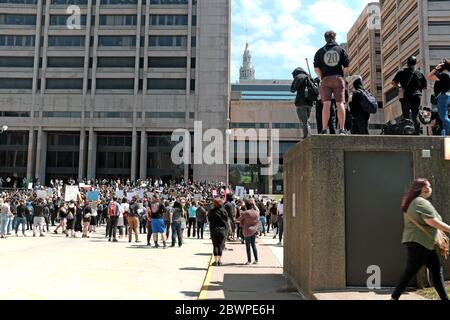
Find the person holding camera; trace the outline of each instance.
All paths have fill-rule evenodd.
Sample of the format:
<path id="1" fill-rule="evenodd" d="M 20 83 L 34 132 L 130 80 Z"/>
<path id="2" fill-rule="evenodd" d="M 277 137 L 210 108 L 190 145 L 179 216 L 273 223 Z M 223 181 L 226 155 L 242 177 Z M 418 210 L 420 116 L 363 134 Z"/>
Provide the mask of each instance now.
<path id="1" fill-rule="evenodd" d="M 428 74 L 427 79 L 431 81 L 435 81 L 434 87 L 434 91 L 437 98 L 437 105 L 439 116 L 442 122 L 442 135 L 446 136 L 450 135 L 450 121 L 448 111 L 449 106 L 450 108 L 450 60 L 443 59 L 440 64 L 439 64 Z"/>
<path id="2" fill-rule="evenodd" d="M 403 119 L 412 119 L 414 126 L 416 135 L 420 135 L 420 125 L 418 119 L 419 110 L 421 103 L 422 91 L 427 88 L 427 82 L 425 76 L 421 71 L 416 69 L 417 59 L 415 56 L 410 56 L 407 61 L 407 67 L 397 73 L 392 81 L 392 85 L 399 88 L 399 98 L 402 109 L 402 115 Z"/>

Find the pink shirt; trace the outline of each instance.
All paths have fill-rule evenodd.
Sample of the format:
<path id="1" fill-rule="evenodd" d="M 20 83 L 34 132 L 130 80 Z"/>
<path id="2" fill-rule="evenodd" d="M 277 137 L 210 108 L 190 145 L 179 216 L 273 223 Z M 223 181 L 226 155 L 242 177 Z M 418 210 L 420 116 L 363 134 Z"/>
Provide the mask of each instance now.
<path id="1" fill-rule="evenodd" d="M 242 215 L 241 224 L 243 229 L 243 233 L 244 237 L 250 237 L 254 235 L 257 231 L 257 227 L 259 219 L 259 214 L 256 210 L 252 209 L 250 210 L 244 211 Z"/>

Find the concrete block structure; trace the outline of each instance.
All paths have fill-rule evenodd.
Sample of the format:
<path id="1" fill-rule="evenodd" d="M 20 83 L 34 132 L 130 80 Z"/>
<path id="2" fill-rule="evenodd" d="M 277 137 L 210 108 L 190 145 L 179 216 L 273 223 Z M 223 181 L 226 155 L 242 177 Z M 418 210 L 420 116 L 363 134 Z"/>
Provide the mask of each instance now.
<path id="1" fill-rule="evenodd" d="M 8 132 L 0 137 L 0 176 L 8 176 L 18 180 L 25 178 L 47 181 L 51 178 L 128 178 L 134 179 L 152 177 L 226 181 L 226 165 L 174 165 L 170 157 L 172 147 L 176 142 L 170 141 L 173 130 L 180 128 L 193 132 L 194 120 L 202 121 L 203 129 L 214 128 L 225 130 L 227 125 L 230 85 L 230 0 L 46 0 L 4 0 L 0 5 L 0 111 L 2 123 L 9 126 Z M 66 11 L 71 4 L 80 7 L 80 28 L 69 29 L 66 24 L 71 14 Z"/>
<path id="2" fill-rule="evenodd" d="M 379 267 L 381 287 L 394 287 L 400 278 L 406 261 L 405 250 L 401 244 L 403 225 L 403 215 L 400 209 L 401 199 L 414 178 L 424 177 L 429 179 L 433 187 L 432 203 L 446 222 L 450 222 L 450 183 L 450 162 L 444 158 L 444 139 L 437 137 L 349 136 L 313 136 L 293 147 L 284 157 L 284 205 L 285 231 L 284 272 L 304 293 L 311 297 L 314 292 L 346 289 L 352 287 L 367 289 L 367 280 L 371 274 L 369 267 Z M 447 262 L 445 268 L 447 279 L 450 274 L 450 268 Z"/>

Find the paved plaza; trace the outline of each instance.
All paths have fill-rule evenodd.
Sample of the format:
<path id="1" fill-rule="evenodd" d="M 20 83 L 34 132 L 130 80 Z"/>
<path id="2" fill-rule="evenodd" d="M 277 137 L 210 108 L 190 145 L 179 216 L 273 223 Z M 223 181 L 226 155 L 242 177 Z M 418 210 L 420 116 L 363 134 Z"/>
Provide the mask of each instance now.
<path id="1" fill-rule="evenodd" d="M 17 299 L 56 299 L 60 300 L 75 299 L 100 300 L 104 299 L 121 300 L 135 299 L 140 300 L 233 299 L 300 299 L 298 294 L 286 291 L 287 285 L 282 273 L 283 247 L 275 245 L 278 240 L 269 236 L 258 239 L 258 246 L 261 264 L 257 266 L 247 266 L 241 265 L 246 261 L 245 246 L 239 242 L 227 243 L 227 249 L 223 254 L 224 268 L 212 267 L 208 270 L 211 257 L 212 245 L 207 232 L 204 240 L 191 238 L 186 239 L 182 247 L 159 249 L 146 246 L 146 234 L 140 235 L 142 243 L 129 242 L 126 238 L 119 239 L 118 243 L 108 242 L 104 235 L 104 228 L 100 228 L 96 233 L 90 233 L 90 238 L 68 238 L 63 234 L 53 234 L 54 227 L 43 237 L 32 237 L 32 232 L 28 230 L 26 238 L 13 235 L 0 241 L 0 267 L 8 276 L 4 277 L 0 289 L 0 300 Z"/>

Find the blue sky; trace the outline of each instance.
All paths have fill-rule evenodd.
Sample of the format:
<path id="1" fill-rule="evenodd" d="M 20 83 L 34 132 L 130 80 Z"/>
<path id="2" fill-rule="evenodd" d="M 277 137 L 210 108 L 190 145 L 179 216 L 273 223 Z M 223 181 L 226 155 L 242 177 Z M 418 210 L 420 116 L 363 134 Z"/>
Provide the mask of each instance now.
<path id="1" fill-rule="evenodd" d="M 312 70 L 312 60 L 317 49 L 324 45 L 323 35 L 325 31 L 332 29 L 338 33 L 338 42 L 346 42 L 346 34 L 366 6 L 370 2 L 379 2 L 376 0 L 232 0 L 232 39 L 231 62 L 231 80 L 234 84 L 239 78 L 239 68 L 242 64 L 242 56 L 247 38 L 251 51 L 257 79 L 291 79 L 291 71 L 299 66 L 306 68 L 305 58 L 309 59 Z"/>

